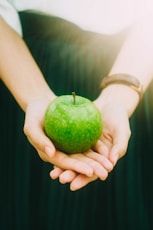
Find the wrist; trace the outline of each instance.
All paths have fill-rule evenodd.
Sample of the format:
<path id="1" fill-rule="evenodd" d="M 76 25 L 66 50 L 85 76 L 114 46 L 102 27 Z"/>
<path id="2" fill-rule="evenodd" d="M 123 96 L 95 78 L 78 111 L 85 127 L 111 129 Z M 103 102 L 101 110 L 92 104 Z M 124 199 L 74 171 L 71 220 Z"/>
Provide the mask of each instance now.
<path id="1" fill-rule="evenodd" d="M 40 89 L 38 92 L 36 91 L 32 93 L 27 96 L 28 95 L 24 94 L 24 98 L 21 99 L 19 96 L 20 100 L 20 103 L 18 100 L 19 105 L 20 105 L 24 112 L 26 111 L 28 106 L 31 104 L 35 103 L 37 101 L 44 101 L 46 105 L 47 102 L 48 104 L 53 100 L 57 97 L 56 96 L 51 90 L 46 88 L 46 90 L 43 90 L 43 88 L 40 92 Z"/>
<path id="2" fill-rule="evenodd" d="M 103 89 L 107 87 L 108 85 L 113 84 L 121 84 L 129 86 L 131 88 L 138 93 L 139 97 L 139 100 L 141 100 L 143 96 L 143 87 L 139 80 L 135 77 L 131 75 L 124 73 L 116 73 L 118 74 L 113 74 L 109 76 L 107 76 L 102 80 L 101 84 L 101 88 Z"/>
<path id="3" fill-rule="evenodd" d="M 119 84 L 112 84 L 110 85 L 109 85 L 105 88 L 104 88 L 99 96 L 95 102 L 97 104 L 102 108 L 108 105 L 114 104 L 119 105 L 123 107 L 127 113 L 128 117 L 129 117 L 132 115 L 136 108 L 139 102 L 139 97 L 138 93 L 128 86 L 127 85 Z"/>

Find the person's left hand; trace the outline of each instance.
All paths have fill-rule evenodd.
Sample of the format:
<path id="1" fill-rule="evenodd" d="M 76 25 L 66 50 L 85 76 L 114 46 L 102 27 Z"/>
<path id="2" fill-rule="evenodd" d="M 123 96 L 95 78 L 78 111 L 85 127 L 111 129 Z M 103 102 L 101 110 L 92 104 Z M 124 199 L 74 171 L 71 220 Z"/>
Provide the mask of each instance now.
<path id="1" fill-rule="evenodd" d="M 90 150 L 91 154 L 92 152 L 92 154 L 88 156 L 92 158 L 95 156 L 94 153 L 98 154 L 111 162 L 114 167 L 119 159 L 124 156 L 125 152 L 126 153 L 131 132 L 130 129 L 129 120 L 127 112 L 124 106 L 121 104 L 112 100 L 105 102 L 107 103 L 102 103 L 103 107 L 98 102 L 95 102 L 97 106 L 101 112 L 103 120 L 103 131 L 102 135 L 100 139 L 97 143 L 94 148 L 94 150 Z M 56 167 L 50 172 L 50 178 L 55 179 L 59 178 L 60 183 L 70 183 L 70 189 L 73 190 L 77 190 L 85 186 L 89 183 L 97 179 L 97 175 L 94 174 L 93 176 L 89 177 L 78 173 L 73 170 L 63 170 L 63 168 L 58 167 L 54 166 Z M 107 178 L 107 177 L 103 178 L 100 178 L 104 180 Z M 112 166 L 112 168 L 110 171 L 114 168 Z"/>

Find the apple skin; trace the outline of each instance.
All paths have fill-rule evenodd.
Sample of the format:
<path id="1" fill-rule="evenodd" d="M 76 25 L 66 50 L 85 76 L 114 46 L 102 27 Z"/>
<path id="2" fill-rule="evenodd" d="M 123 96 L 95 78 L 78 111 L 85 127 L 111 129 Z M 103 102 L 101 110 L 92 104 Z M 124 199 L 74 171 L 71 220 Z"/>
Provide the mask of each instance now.
<path id="1" fill-rule="evenodd" d="M 75 96 L 75 102 L 72 95 L 64 95 L 58 97 L 51 102 L 48 107 L 45 114 L 44 121 L 44 128 L 47 135 L 52 141 L 57 149 L 68 154 L 77 153 L 82 153 L 88 150 L 95 145 L 97 141 L 100 137 L 102 133 L 102 125 L 103 127 L 101 115 L 99 111 L 93 102 L 92 102 L 86 98 L 79 96 Z"/>

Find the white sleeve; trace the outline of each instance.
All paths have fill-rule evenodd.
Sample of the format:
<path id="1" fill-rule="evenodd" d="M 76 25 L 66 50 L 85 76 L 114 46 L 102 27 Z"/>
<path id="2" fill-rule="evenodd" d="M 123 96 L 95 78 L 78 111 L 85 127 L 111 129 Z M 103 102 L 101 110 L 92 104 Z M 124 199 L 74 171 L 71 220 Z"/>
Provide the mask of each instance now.
<path id="1" fill-rule="evenodd" d="M 22 30 L 20 20 L 17 12 L 15 8 L 9 3 L 5 0 L 0 0 L 0 16 L 3 17 L 4 20 L 17 32 L 22 36 Z"/>

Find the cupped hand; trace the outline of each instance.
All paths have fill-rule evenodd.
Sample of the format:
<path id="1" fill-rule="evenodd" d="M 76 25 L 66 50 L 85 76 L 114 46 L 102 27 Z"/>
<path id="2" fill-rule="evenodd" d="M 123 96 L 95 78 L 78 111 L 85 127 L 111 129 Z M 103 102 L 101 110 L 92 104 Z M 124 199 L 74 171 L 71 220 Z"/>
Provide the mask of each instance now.
<path id="1" fill-rule="evenodd" d="M 99 104 L 99 102 L 95 101 L 95 103 L 101 112 L 103 121 L 103 132 L 101 138 L 101 143 L 97 144 L 95 148 L 100 154 L 104 154 L 112 163 L 115 166 L 118 160 L 119 159 L 124 156 L 127 150 L 128 146 L 128 144 L 131 134 L 129 119 L 128 114 L 124 106 L 121 104 L 117 102 L 106 103 L 103 105 Z"/>
<path id="2" fill-rule="evenodd" d="M 80 154 L 82 153 L 68 155 L 62 152 L 56 150 L 55 147 L 51 141 L 46 135 L 44 131 L 44 115 L 47 107 L 50 101 L 47 97 L 41 97 L 34 100 L 27 106 L 25 120 L 24 128 L 24 132 L 32 146 L 36 149 L 40 157 L 43 161 L 48 162 L 61 168 L 64 170 L 74 171 L 75 172 L 82 175 L 86 175 L 88 177 L 95 175 L 102 179 L 106 178 L 108 173 L 112 168 L 112 163 L 101 155 L 93 151 L 89 151 L 84 154 Z"/>
<path id="3" fill-rule="evenodd" d="M 128 146 L 129 139 L 131 134 L 128 115 L 125 109 L 121 104 L 113 102 L 111 103 L 106 103 L 102 105 L 100 104 L 98 100 L 94 102 L 102 114 L 103 124 L 103 131 L 102 135 L 100 139 L 97 143 L 94 148 L 94 151 L 105 159 L 109 160 L 109 162 L 111 162 L 113 166 L 115 166 L 118 160 L 122 157 L 123 157 L 127 150 Z M 70 189 L 73 190 L 77 190 L 85 186 L 92 181 L 97 180 L 98 176 L 94 174 L 93 176 L 89 177 L 85 175 L 79 174 L 77 172 L 70 170 L 62 170 L 64 169 L 56 166 L 50 173 L 50 178 L 55 179 L 59 178 L 60 182 L 63 183 L 70 183 Z M 92 155 L 88 156 L 93 159 L 94 155 L 93 153 Z M 107 177 L 107 176 L 103 178 L 104 179 L 108 178 Z M 106 170 L 107 170 L 104 165 L 103 165 Z"/>

